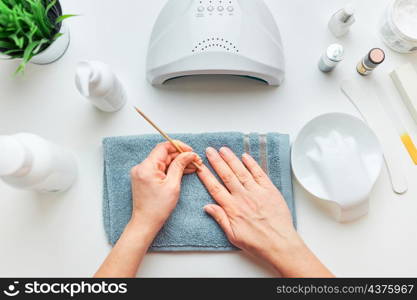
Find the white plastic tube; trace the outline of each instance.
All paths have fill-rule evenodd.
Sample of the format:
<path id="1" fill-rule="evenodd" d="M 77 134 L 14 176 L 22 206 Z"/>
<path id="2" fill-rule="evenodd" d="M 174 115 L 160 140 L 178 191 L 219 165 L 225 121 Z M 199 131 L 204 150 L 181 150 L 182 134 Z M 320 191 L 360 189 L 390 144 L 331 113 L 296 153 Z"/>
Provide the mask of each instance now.
<path id="1" fill-rule="evenodd" d="M 0 136 L 0 179 L 12 186 L 19 189 L 26 189 L 41 192 L 47 192 L 52 193 L 65 191 L 71 187 L 77 177 L 77 165 L 74 155 L 70 152 L 36 135 L 27 133 L 21 133 L 16 135 L 6 136 Z"/>

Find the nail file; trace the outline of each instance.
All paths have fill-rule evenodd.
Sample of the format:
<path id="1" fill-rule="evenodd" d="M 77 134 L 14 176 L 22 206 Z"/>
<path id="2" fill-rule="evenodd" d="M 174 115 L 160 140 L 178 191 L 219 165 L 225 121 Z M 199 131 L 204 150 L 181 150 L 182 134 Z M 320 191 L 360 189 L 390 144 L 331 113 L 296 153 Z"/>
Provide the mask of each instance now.
<path id="1" fill-rule="evenodd" d="M 417 72 L 411 63 L 409 63 L 404 65 L 397 68 L 390 74 L 393 81 L 402 97 L 402 98 L 410 113 L 413 117 L 417 123 Z"/>
<path id="2" fill-rule="evenodd" d="M 412 135 L 408 131 L 404 124 L 403 120 L 397 113 L 395 109 L 392 105 L 390 100 L 388 98 L 387 93 L 384 85 L 380 85 L 378 82 L 374 82 L 374 84 L 372 88 L 378 98 L 379 102 L 384 109 L 384 111 L 390 119 L 395 127 L 400 138 L 411 159 L 416 166 L 417 164 L 417 149 L 416 145 L 413 140 Z"/>
<path id="3" fill-rule="evenodd" d="M 408 152 L 411 158 L 415 165 L 417 165 L 417 149 L 410 134 L 408 132 L 402 121 L 393 108 L 388 102 L 384 103 L 381 103 L 384 108 L 385 106 L 385 111 L 395 125 L 395 127 L 400 138 L 403 143 L 405 148 Z"/>
<path id="4" fill-rule="evenodd" d="M 342 91 L 354 105 L 361 114 L 378 138 L 384 151 L 384 156 L 390 177 L 393 190 L 398 194 L 402 194 L 406 193 L 408 189 L 408 185 L 404 174 L 403 165 L 404 162 L 400 160 L 402 148 L 395 126 L 384 110 L 376 94 L 371 89 L 352 80 L 347 80 L 342 82 Z"/>

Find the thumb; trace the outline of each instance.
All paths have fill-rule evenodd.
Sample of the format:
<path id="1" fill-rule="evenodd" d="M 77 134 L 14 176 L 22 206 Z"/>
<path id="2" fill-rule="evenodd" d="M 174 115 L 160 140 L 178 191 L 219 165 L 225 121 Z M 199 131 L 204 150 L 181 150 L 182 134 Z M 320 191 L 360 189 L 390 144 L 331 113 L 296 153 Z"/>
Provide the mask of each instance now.
<path id="1" fill-rule="evenodd" d="M 195 153 L 191 152 L 186 152 L 179 154 L 175 159 L 170 165 L 168 169 L 167 175 L 168 181 L 172 181 L 176 184 L 180 184 L 185 170 L 189 164 L 190 165 L 193 161 L 196 161 L 198 156 Z"/>
<path id="2" fill-rule="evenodd" d="M 226 213 L 223 208 L 218 205 L 212 204 L 211 204 L 204 207 L 205 211 L 211 216 L 213 217 L 223 230 L 229 239 L 233 244 L 234 235 L 229 219 Z"/>

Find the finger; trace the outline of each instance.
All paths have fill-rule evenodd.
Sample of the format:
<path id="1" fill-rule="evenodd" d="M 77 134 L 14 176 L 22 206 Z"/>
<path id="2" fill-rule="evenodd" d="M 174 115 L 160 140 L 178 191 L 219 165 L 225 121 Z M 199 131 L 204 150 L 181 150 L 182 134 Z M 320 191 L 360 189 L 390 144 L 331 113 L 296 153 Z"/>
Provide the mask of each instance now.
<path id="1" fill-rule="evenodd" d="M 177 140 L 175 140 L 174 143 L 184 152 L 192 152 L 194 151 L 192 147 L 186 144 L 181 141 Z M 176 148 L 174 147 L 176 151 L 176 152 L 173 153 L 169 155 L 169 159 L 167 159 L 166 164 L 168 165 L 172 164 L 170 163 L 182 152 L 178 152 Z M 196 162 L 198 166 L 203 164 L 203 161 L 200 156 L 196 155 L 198 156 L 198 159 L 195 160 L 195 164 Z M 195 172 L 197 169 L 197 167 L 193 165 L 190 165 L 192 169 L 192 172 Z"/>
<path id="2" fill-rule="evenodd" d="M 189 167 L 188 165 L 184 171 L 184 174 L 188 174 L 186 175 L 194 173 L 198 170 L 196 166 L 194 164 L 190 164 Z"/>
<path id="3" fill-rule="evenodd" d="M 153 149 L 148 157 L 148 159 L 156 161 L 165 161 L 165 160 L 168 155 L 178 153 L 178 150 L 169 142 L 164 142 L 159 144 Z M 180 148 L 182 150 L 185 152 L 191 152 L 194 150 L 189 146 L 180 141 L 174 141 Z"/>
<path id="4" fill-rule="evenodd" d="M 155 168 L 163 172 L 165 172 L 167 167 L 171 162 L 170 154 L 175 152 L 176 150 L 174 146 L 167 142 L 165 142 L 157 145 L 151 152 L 145 161 L 145 164 L 147 164 L 154 168 Z"/>
<path id="5" fill-rule="evenodd" d="M 191 152 L 186 152 L 177 156 L 177 157 L 170 165 L 168 169 L 167 175 L 167 179 L 172 182 L 172 184 L 176 185 L 180 185 L 182 177 L 183 177 L 185 170 L 191 163 L 197 159 L 197 155 L 195 153 Z"/>
<path id="6" fill-rule="evenodd" d="M 208 191 L 215 201 L 223 207 L 227 206 L 231 198 L 231 196 L 229 192 L 217 179 L 208 168 L 206 165 L 202 165 L 198 171 L 197 174 L 204 185 Z"/>
<path id="7" fill-rule="evenodd" d="M 173 160 L 175 160 L 176 157 L 182 153 L 176 152 L 178 153 L 170 154 L 169 157 L 169 161 L 167 162 L 168 166 Z M 197 158 L 195 162 L 199 165 L 203 164 L 203 161 L 200 156 L 199 157 L 197 153 L 196 156 L 197 154 Z M 192 167 L 195 169 L 198 169 L 195 166 L 191 165 L 189 166 Z"/>
<path id="8" fill-rule="evenodd" d="M 215 220 L 220 226 L 226 234 L 229 239 L 233 240 L 234 238 L 233 239 L 234 234 L 228 217 L 226 213 L 223 208 L 219 206 L 214 204 L 211 204 L 204 207 L 205 211 L 211 216 L 215 219 Z"/>
<path id="9" fill-rule="evenodd" d="M 237 178 L 231 169 L 219 154 L 214 148 L 208 147 L 206 153 L 207 153 L 207 157 L 210 163 L 223 182 L 224 184 L 231 193 L 239 192 L 243 190 L 243 186 Z"/>
<path id="10" fill-rule="evenodd" d="M 150 163 L 158 169 L 165 172 L 167 167 L 173 160 L 170 156 L 179 152 L 170 142 L 165 142 L 157 145 L 151 152 L 147 158 L 146 162 Z M 180 141 L 174 141 L 184 152 L 189 152 L 193 151 L 191 147 L 187 145 Z"/>
<path id="11" fill-rule="evenodd" d="M 174 143 L 184 152 L 193 152 L 193 148 L 190 146 L 181 141 L 177 140 L 174 140 Z M 178 152 L 176 148 L 174 147 L 175 148 L 175 152 Z M 171 142 L 170 144 L 172 145 Z"/>
<path id="12" fill-rule="evenodd" d="M 242 184 L 244 187 L 249 188 L 256 185 L 256 183 L 252 176 L 252 175 L 241 161 L 232 151 L 232 150 L 226 147 L 222 147 L 220 150 L 220 154 L 221 156 L 231 169 Z"/>
<path id="13" fill-rule="evenodd" d="M 272 184 L 272 183 L 268 176 L 264 171 L 259 165 L 253 157 L 246 153 L 242 155 L 242 160 L 245 165 L 252 175 L 252 176 L 256 182 L 260 185 L 264 186 L 268 186 Z"/>
<path id="14" fill-rule="evenodd" d="M 184 172 L 185 175 L 189 175 L 195 173 L 197 170 L 197 168 L 193 169 L 185 169 Z"/>

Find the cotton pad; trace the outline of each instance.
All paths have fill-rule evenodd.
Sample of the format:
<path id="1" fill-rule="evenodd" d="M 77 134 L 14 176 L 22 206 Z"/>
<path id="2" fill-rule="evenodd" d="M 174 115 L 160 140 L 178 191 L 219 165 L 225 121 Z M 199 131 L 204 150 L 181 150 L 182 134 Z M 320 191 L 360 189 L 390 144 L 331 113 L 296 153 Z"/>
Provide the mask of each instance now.
<path id="1" fill-rule="evenodd" d="M 333 215 L 340 222 L 349 222 L 367 214 L 369 207 L 369 197 L 382 168 L 383 158 L 382 150 L 376 137 L 366 124 L 352 116 L 338 113 L 323 115 L 309 122 L 302 130 L 293 146 L 292 155 L 293 170 L 296 177 L 303 187 L 317 198 L 334 203 Z"/>

